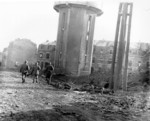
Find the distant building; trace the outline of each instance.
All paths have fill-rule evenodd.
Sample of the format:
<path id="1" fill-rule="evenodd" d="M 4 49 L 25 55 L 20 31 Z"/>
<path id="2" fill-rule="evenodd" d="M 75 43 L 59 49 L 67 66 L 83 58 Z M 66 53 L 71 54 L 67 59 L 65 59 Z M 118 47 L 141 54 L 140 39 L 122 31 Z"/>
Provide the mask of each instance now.
<path id="1" fill-rule="evenodd" d="M 131 62 L 133 68 L 132 69 L 134 72 L 135 70 L 142 71 L 147 71 L 145 70 L 149 69 L 150 55 L 150 45 L 149 43 L 145 43 L 139 42 L 141 43 L 135 43 L 134 48 L 132 46 L 132 49 L 130 51 L 130 57 L 129 62 Z"/>
<path id="2" fill-rule="evenodd" d="M 42 69 L 46 67 L 50 61 L 51 62 L 53 66 L 54 64 L 55 51 L 56 41 L 50 42 L 48 40 L 45 42 L 40 44 L 38 48 L 37 60 L 39 61 Z"/>
<path id="3" fill-rule="evenodd" d="M 2 66 L 2 52 L 0 52 L 0 66 Z"/>
<path id="4" fill-rule="evenodd" d="M 113 49 L 113 43 L 112 41 L 108 41 L 102 40 L 103 41 L 99 41 L 94 44 L 93 57 L 93 62 L 92 60 L 93 64 L 94 70 L 98 70 L 102 68 L 111 68 L 112 59 Z"/>
<path id="5" fill-rule="evenodd" d="M 94 44 L 93 57 L 93 62 L 92 66 L 95 71 L 98 71 L 100 69 L 109 69 L 111 68 L 112 60 L 113 50 L 114 42 L 112 41 L 101 40 L 99 41 Z M 149 47 L 150 45 L 147 43 L 131 43 L 129 53 L 129 57 L 128 68 L 129 72 L 133 71 L 136 72 L 134 71 L 139 71 L 140 67 L 142 69 L 146 69 L 149 62 Z"/>
<path id="6" fill-rule="evenodd" d="M 37 47 L 36 44 L 31 41 L 32 40 L 26 39 L 17 39 L 9 43 L 9 45 L 7 49 L 7 54 L 4 54 L 5 57 L 6 55 L 6 59 L 3 60 L 7 60 L 6 61 L 4 65 L 8 68 L 13 68 L 22 64 L 22 62 L 23 64 L 25 60 L 28 60 L 29 64 L 32 64 L 36 62 L 37 60 L 36 55 L 37 51 Z"/>
<path id="7" fill-rule="evenodd" d="M 8 49 L 6 48 L 4 48 L 2 54 L 2 66 L 5 67 L 6 67 L 7 58 L 8 54 Z"/>

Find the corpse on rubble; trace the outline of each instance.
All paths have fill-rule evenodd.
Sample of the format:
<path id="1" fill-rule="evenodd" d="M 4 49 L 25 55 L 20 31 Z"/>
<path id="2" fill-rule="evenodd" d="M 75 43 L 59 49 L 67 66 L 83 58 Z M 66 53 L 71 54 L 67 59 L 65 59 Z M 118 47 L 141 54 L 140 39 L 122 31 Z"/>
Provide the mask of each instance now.
<path id="1" fill-rule="evenodd" d="M 52 78 L 52 82 L 51 80 L 50 85 L 54 86 L 56 88 L 61 89 L 70 90 L 71 88 L 71 86 L 67 83 L 68 81 L 68 76 L 67 76 L 64 74 L 53 74 Z"/>

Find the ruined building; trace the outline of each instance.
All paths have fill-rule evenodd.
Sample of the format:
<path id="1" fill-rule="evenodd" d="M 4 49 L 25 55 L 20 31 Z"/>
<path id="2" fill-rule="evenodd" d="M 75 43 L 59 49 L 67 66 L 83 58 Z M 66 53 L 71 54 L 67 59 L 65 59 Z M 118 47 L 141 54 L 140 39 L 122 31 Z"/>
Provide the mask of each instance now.
<path id="1" fill-rule="evenodd" d="M 56 45 L 56 41 L 50 42 L 48 40 L 45 42 L 40 44 L 38 48 L 37 60 L 39 61 L 42 69 L 44 69 L 48 64 L 49 62 L 53 63 L 51 64 L 54 65 L 55 49 Z"/>
<path id="2" fill-rule="evenodd" d="M 9 68 L 15 68 L 17 66 L 22 65 L 20 64 L 24 63 L 25 60 L 28 60 L 30 64 L 33 63 L 35 63 L 37 60 L 36 56 L 37 50 L 36 44 L 31 41 L 32 40 L 24 39 L 17 39 L 9 43 L 9 45 L 6 52 L 4 51 L 5 52 L 4 56 L 5 58 L 3 62 L 6 67 Z"/>
<path id="3" fill-rule="evenodd" d="M 0 66 L 2 66 L 2 52 L 0 52 Z"/>
<path id="4" fill-rule="evenodd" d="M 149 60 L 150 56 L 150 44 L 146 43 L 136 42 L 138 43 L 131 43 L 129 53 L 129 59 L 128 68 L 129 72 L 138 72 L 139 70 L 140 69 L 144 71 L 148 67 L 150 59 Z M 92 66 L 96 72 L 97 71 L 100 69 L 111 69 L 112 59 L 113 49 L 114 43 L 113 41 L 99 40 L 94 44 L 93 57 L 93 62 Z"/>
<path id="5" fill-rule="evenodd" d="M 2 54 L 2 66 L 5 67 L 6 67 L 7 57 L 8 53 L 7 48 L 4 48 Z"/>
<path id="6" fill-rule="evenodd" d="M 93 55 L 92 67 L 93 67 L 95 71 L 97 71 L 102 68 L 105 69 L 110 69 L 111 67 L 112 62 L 113 46 L 114 45 L 113 41 L 109 41 L 101 40 L 99 41 L 94 44 Z"/>
<path id="7" fill-rule="evenodd" d="M 97 5 L 92 2 L 58 2 L 54 5 L 54 9 L 58 12 L 59 12 L 59 23 L 57 37 L 56 51 L 55 62 L 55 71 L 61 73 L 69 74 L 70 76 L 74 76 L 89 75 L 91 72 L 92 61 L 93 45 L 93 37 L 94 31 L 95 19 L 96 17 L 101 15 L 102 11 L 98 8 L 95 6 Z"/>

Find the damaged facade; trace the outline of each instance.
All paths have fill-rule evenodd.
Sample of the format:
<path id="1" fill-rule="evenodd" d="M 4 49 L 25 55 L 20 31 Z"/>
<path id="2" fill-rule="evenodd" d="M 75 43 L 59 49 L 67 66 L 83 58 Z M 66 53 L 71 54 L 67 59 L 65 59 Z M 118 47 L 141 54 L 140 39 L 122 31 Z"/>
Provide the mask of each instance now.
<path id="1" fill-rule="evenodd" d="M 36 57 L 37 48 L 35 42 L 34 44 L 31 40 L 25 39 L 17 39 L 9 43 L 9 45 L 7 49 L 4 49 L 3 54 L 3 66 L 5 66 L 7 68 L 16 68 L 14 67 L 19 66 L 24 63 L 25 60 L 28 60 L 31 64 L 36 62 L 37 58 Z"/>
<path id="2" fill-rule="evenodd" d="M 56 45 L 56 41 L 50 42 L 48 40 L 45 42 L 40 44 L 38 48 L 37 60 L 40 64 L 41 68 L 44 69 L 49 63 L 49 62 L 53 63 L 51 64 L 54 65 L 55 49 Z"/>
<path id="3" fill-rule="evenodd" d="M 4 48 L 2 54 L 2 66 L 5 67 L 6 67 L 7 57 L 8 53 L 8 49 L 6 48 Z"/>
<path id="4" fill-rule="evenodd" d="M 2 52 L 0 52 L 0 66 L 2 66 Z"/>
<path id="5" fill-rule="evenodd" d="M 142 43 L 140 42 L 138 43 L 131 43 L 130 49 L 129 52 L 129 56 L 128 71 L 131 72 L 137 72 L 141 70 L 141 71 L 143 70 L 144 71 L 147 67 L 148 69 L 149 61 L 149 50 L 150 44 L 146 43 Z M 99 40 L 101 41 L 97 41 L 94 45 L 93 56 L 93 62 L 92 66 L 95 72 L 101 69 L 111 69 L 112 59 L 113 49 L 114 43 L 113 41 Z"/>
<path id="6" fill-rule="evenodd" d="M 113 41 L 107 41 L 101 40 L 103 41 L 99 41 L 94 44 L 93 55 L 93 60 L 92 67 L 93 67 L 95 71 L 97 71 L 102 68 L 108 69 L 106 68 L 111 68 L 112 59 L 113 49 L 113 43 L 114 45 Z"/>

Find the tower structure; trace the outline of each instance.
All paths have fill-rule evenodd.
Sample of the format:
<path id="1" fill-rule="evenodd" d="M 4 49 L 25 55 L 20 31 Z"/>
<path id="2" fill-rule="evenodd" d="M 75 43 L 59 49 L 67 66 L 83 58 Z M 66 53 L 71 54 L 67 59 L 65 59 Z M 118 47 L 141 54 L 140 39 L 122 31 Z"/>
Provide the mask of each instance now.
<path id="1" fill-rule="evenodd" d="M 56 72 L 62 73 L 66 73 L 72 76 L 90 75 L 91 71 L 92 59 L 93 49 L 93 39 L 95 20 L 96 16 L 100 16 L 102 13 L 102 11 L 96 7 L 96 5 L 91 2 L 59 2 L 55 3 L 54 8 L 58 13 L 59 11 L 59 21 L 57 37 L 56 49 L 55 62 L 55 68 Z"/>
<path id="2" fill-rule="evenodd" d="M 114 45 L 114 48 L 112 62 L 112 78 L 110 82 L 110 88 L 116 90 L 120 87 L 121 83 L 122 85 L 122 87 L 125 91 L 127 88 L 127 76 L 128 62 L 128 58 L 130 42 L 130 35 L 131 25 L 132 13 L 133 3 L 120 3 L 118 15 L 118 19 L 117 24 L 116 33 Z"/>

